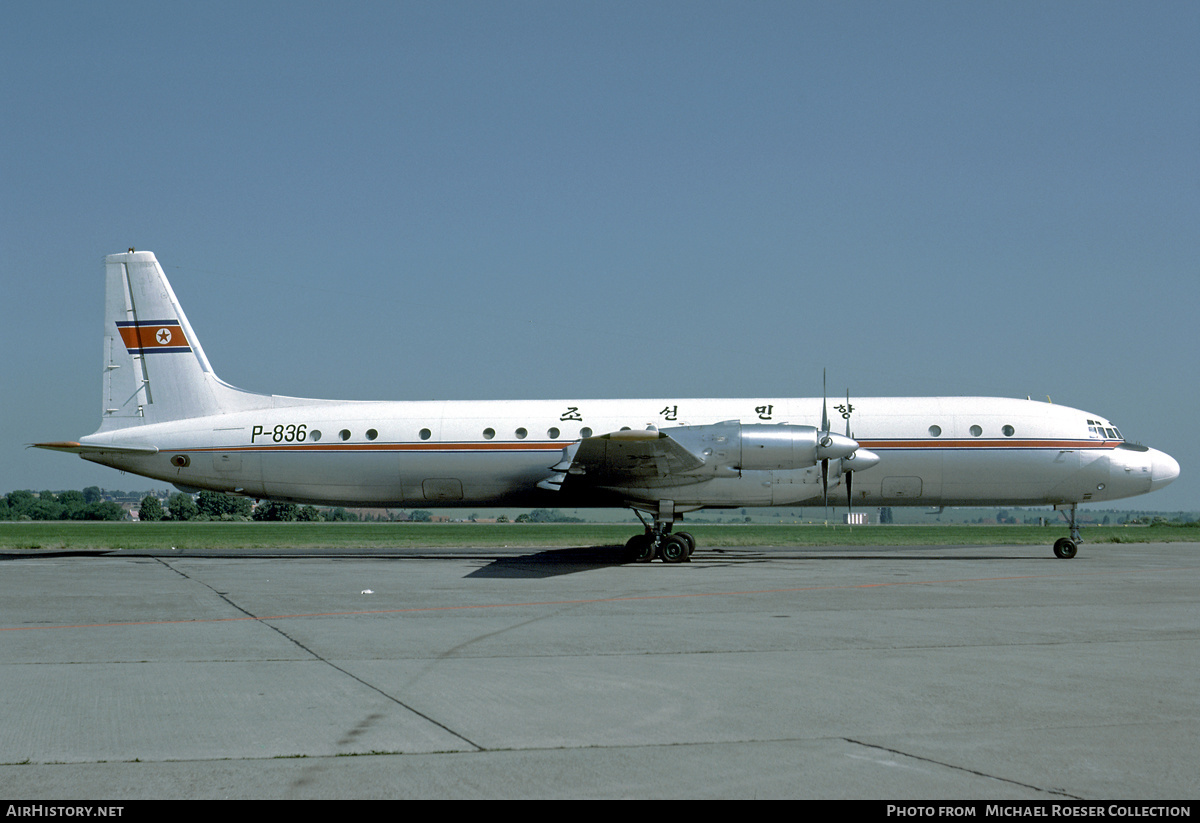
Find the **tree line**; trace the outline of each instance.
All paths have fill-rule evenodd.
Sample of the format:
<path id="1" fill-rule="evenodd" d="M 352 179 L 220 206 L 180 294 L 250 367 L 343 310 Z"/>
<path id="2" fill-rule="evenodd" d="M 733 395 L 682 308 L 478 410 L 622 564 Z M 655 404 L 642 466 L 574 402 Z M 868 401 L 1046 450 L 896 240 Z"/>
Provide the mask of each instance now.
<path id="1" fill-rule="evenodd" d="M 165 506 L 156 496 L 148 495 L 141 500 L 139 511 L 139 520 L 148 522 L 165 521 L 205 521 L 218 520 L 319 522 L 325 520 L 337 520 L 356 519 L 344 510 L 333 510 L 324 515 L 315 506 L 264 501 L 255 506 L 249 498 L 204 490 L 194 496 L 180 492 L 170 495 Z"/>
<path id="2" fill-rule="evenodd" d="M 47 490 L 37 493 L 27 490 L 12 491 L 0 498 L 0 520 L 123 520 L 126 516 L 125 509 L 116 502 L 104 500 L 100 488 L 93 486 L 81 490 L 69 490 L 56 493 Z"/>
<path id="3" fill-rule="evenodd" d="M 134 512 L 138 520 L 148 522 L 215 521 L 265 521 L 318 522 L 360 521 L 360 515 L 343 507 L 326 508 L 268 501 L 255 502 L 249 498 L 206 490 L 194 495 L 178 491 L 164 500 L 156 494 L 145 494 L 135 506 L 138 493 L 104 491 L 94 485 L 81 490 L 49 491 L 16 490 L 0 496 L 0 521 L 128 520 Z M 427 523 L 433 519 L 432 512 L 417 510 L 409 513 L 393 513 L 385 519 Z M 126 505 L 110 500 L 104 496 L 122 498 Z"/>
<path id="4" fill-rule="evenodd" d="M 251 499 L 217 492 L 201 491 L 197 496 L 180 492 L 171 495 L 165 503 L 153 494 L 144 495 L 136 509 L 140 521 L 198 521 L 213 520 L 284 521 L 359 520 L 357 515 L 341 507 L 323 512 L 312 506 L 300 506 L 288 503 L 263 502 L 255 506 Z M 101 488 L 93 486 L 81 490 L 69 490 L 60 492 L 19 490 L 0 496 L 0 521 L 34 520 L 39 521 L 83 520 L 121 521 L 130 518 L 127 509 L 119 503 L 104 499 Z"/>

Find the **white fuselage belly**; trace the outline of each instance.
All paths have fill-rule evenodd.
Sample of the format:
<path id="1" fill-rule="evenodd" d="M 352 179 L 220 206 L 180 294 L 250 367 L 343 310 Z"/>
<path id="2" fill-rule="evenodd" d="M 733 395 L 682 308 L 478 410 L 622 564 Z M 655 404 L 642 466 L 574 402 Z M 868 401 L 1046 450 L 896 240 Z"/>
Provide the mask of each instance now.
<path id="1" fill-rule="evenodd" d="M 628 488 L 619 496 L 591 486 L 586 494 L 538 489 L 569 444 L 583 437 L 613 432 L 725 422 L 819 425 L 823 399 L 729 399 L 410 402 L 332 402 L 279 398 L 276 407 L 132 427 L 85 437 L 87 445 L 154 446 L 158 454 L 88 453 L 85 458 L 188 488 L 205 488 L 298 503 L 379 506 L 614 506 L 630 499 Z M 851 406 L 830 402 L 831 431 L 846 431 L 880 458 L 879 464 L 854 476 L 854 506 L 1049 505 L 1118 499 L 1151 490 L 1155 452 L 1089 434 L 1087 412 L 1051 404 L 1002 398 L 854 398 Z M 824 498 L 821 469 L 817 465 L 787 470 L 745 471 L 686 484 L 638 490 L 638 501 L 672 500 L 677 508 L 817 504 Z M 840 472 L 830 473 L 830 502 L 846 503 Z"/>

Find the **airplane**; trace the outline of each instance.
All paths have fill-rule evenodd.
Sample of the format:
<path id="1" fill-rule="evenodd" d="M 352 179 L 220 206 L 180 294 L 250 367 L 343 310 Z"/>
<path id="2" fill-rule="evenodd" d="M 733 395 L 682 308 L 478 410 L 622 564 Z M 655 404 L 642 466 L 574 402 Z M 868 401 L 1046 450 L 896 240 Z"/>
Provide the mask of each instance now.
<path id="1" fill-rule="evenodd" d="M 769 506 L 828 505 L 831 491 L 849 506 L 1051 506 L 1067 515 L 1071 536 L 1057 539 L 1052 550 L 1058 558 L 1074 558 L 1081 540 L 1075 517 L 1078 504 L 1121 499 L 1162 488 L 1179 476 L 1179 463 L 1163 452 L 1125 440 L 1113 424 L 1099 415 L 1041 401 L 987 397 L 850 397 L 832 407 L 845 423 L 845 434 L 832 430 L 828 398 L 698 398 L 459 401 L 335 401 L 260 394 L 233 387 L 216 376 L 154 253 L 131 250 L 105 257 L 106 279 L 102 414 L 99 430 L 78 440 L 31 444 L 197 491 L 205 489 L 298 504 L 387 507 L 628 507 L 645 527 L 627 543 L 630 560 L 685 562 L 696 548 L 694 536 L 674 529 L 684 514 L 700 510 Z"/>

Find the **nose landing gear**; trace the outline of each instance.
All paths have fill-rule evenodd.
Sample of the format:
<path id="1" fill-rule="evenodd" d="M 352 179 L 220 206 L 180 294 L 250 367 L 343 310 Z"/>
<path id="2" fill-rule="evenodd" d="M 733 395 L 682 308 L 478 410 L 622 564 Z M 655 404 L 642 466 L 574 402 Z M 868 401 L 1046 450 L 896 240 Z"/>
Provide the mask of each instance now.
<path id="1" fill-rule="evenodd" d="M 1069 559 L 1076 556 L 1078 548 L 1076 542 L 1066 537 L 1058 539 L 1055 543 L 1053 549 L 1055 556 L 1061 559 Z"/>
<path id="2" fill-rule="evenodd" d="M 1065 512 L 1068 519 L 1070 530 L 1070 537 L 1059 538 L 1054 544 L 1053 551 L 1055 556 L 1061 559 L 1070 559 L 1076 556 L 1078 549 L 1078 544 L 1083 542 L 1076 521 L 1077 504 L 1071 504 L 1055 505 L 1056 510 Z"/>

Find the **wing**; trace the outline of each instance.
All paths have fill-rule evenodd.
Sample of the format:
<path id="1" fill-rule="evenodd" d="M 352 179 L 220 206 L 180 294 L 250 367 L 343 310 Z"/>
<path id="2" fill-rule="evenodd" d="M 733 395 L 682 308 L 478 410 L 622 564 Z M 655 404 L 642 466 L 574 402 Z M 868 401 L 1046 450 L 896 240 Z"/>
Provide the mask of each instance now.
<path id="1" fill-rule="evenodd" d="M 565 484 L 615 488 L 670 486 L 700 482 L 712 476 L 706 459 L 664 432 L 654 430 L 638 431 L 629 430 L 590 437 L 573 443 L 563 450 L 562 459 L 550 470 L 557 473 L 538 484 L 542 488 L 557 490 Z"/>
<path id="2" fill-rule="evenodd" d="M 731 420 L 715 424 L 677 427 L 668 430 L 620 431 L 583 439 L 566 446 L 559 462 L 549 469 L 556 473 L 537 484 L 541 489 L 561 490 L 564 486 L 605 488 L 611 490 L 630 490 L 697 484 L 720 476 L 738 476 L 745 471 L 793 470 L 817 465 L 818 461 L 848 457 L 858 449 L 858 444 L 850 438 L 809 426 L 746 424 Z M 864 458 L 862 468 L 873 465 Z"/>

